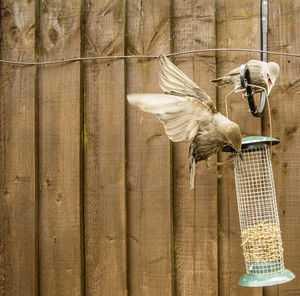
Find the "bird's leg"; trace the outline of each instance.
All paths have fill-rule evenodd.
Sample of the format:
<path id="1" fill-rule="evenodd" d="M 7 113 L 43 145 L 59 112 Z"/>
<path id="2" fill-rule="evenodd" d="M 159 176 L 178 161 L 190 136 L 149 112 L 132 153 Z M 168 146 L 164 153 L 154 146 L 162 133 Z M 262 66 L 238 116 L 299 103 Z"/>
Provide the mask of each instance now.
<path id="1" fill-rule="evenodd" d="M 242 94 L 242 99 L 246 101 L 247 103 L 248 101 L 247 94 L 248 93 L 244 92 Z M 244 90 L 245 92 L 245 89 Z"/>
<path id="2" fill-rule="evenodd" d="M 218 166 L 218 162 L 212 162 L 212 158 L 213 158 L 212 156 L 210 159 L 209 157 L 206 161 L 206 164 L 207 168 L 217 168 Z M 217 169 L 213 172 L 216 174 L 217 178 L 221 178 L 223 176 L 221 175 L 220 175 L 218 170 Z"/>
<path id="3" fill-rule="evenodd" d="M 211 162 L 212 158 L 212 157 L 206 160 L 207 169 L 208 168 L 216 168 L 215 173 L 218 179 L 222 177 L 222 173 L 221 175 L 220 172 L 217 168 L 225 165 L 228 165 L 230 161 L 231 163 L 234 156 L 235 156 L 234 154 L 230 154 L 226 159 L 225 161 L 219 162 Z"/>
<path id="4" fill-rule="evenodd" d="M 210 163 L 210 167 L 218 167 L 229 164 L 231 162 L 235 155 L 234 154 L 230 154 L 226 159 L 225 161 L 219 162 L 218 161 L 211 164 Z"/>
<path id="5" fill-rule="evenodd" d="M 217 167 L 222 166 L 226 164 L 226 161 L 222 161 L 224 162 L 215 162 L 211 164 L 211 167 Z"/>
<path id="6" fill-rule="evenodd" d="M 206 160 L 206 164 L 207 168 L 213 168 L 218 166 L 218 162 L 214 162 L 213 158 L 214 158 L 213 156 L 211 157 Z"/>

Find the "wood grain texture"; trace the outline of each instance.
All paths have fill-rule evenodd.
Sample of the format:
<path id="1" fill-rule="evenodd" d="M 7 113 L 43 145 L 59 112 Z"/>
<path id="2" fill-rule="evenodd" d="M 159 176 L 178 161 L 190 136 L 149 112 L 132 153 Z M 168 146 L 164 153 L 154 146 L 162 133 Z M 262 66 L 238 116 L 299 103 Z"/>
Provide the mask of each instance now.
<path id="1" fill-rule="evenodd" d="M 280 220 L 284 252 L 284 259 L 285 267 L 296 273 L 296 279 L 286 284 L 264 289 L 264 296 L 275 296 L 300 295 L 300 248 L 299 250 L 300 237 L 299 226 L 300 222 L 299 211 L 300 207 L 299 190 L 299 180 L 300 176 L 299 165 L 300 141 L 299 133 L 300 131 L 300 122 L 299 118 L 300 108 L 299 93 L 300 95 L 300 59 L 285 57 L 280 57 L 269 55 L 268 60 L 277 62 L 280 67 L 280 76 L 271 94 L 270 99 L 271 108 L 272 112 L 273 132 L 274 137 L 279 138 L 281 143 L 272 150 L 273 155 L 272 159 Z M 300 24 L 300 5 L 299 1 L 293 0 L 285 1 L 281 0 L 277 1 L 269 1 L 269 22 L 268 49 L 288 53 L 300 51 L 300 42 L 299 38 Z M 264 133 L 268 134 L 269 130 L 266 121 Z"/>
<path id="2" fill-rule="evenodd" d="M 173 143 L 173 163 L 174 171 L 173 175 L 174 207 L 175 277 L 176 275 L 175 287 L 176 295 L 218 295 L 218 235 L 217 180 L 216 169 L 207 169 L 205 163 L 198 163 L 195 184 L 195 190 L 190 191 L 188 155 L 189 142 Z M 178 1 L 174 0 L 172 13 L 173 50 L 177 52 L 199 48 L 215 48 L 216 44 L 215 27 L 215 7 L 213 1 Z M 182 56 L 175 59 L 177 66 L 215 100 L 216 91 L 214 85 L 208 82 L 216 76 L 215 53 L 205 55 Z"/>
<path id="3" fill-rule="evenodd" d="M 234 181 L 233 167 L 224 167 L 219 171 L 222 176 L 219 182 L 219 291 L 219 295 L 225 296 L 262 295 L 262 288 L 249 289 L 238 286 L 237 283 L 239 279 L 245 272 L 244 259 L 242 255 L 239 223 Z M 217 46 L 221 48 L 233 48 L 260 49 L 260 1 L 245 0 L 247 1 L 220 0 L 216 2 L 217 20 Z M 244 136 L 257 135 L 261 135 L 261 120 L 253 117 L 248 111 L 249 107 L 245 101 L 241 99 L 241 95 L 233 95 L 229 100 L 229 118 L 238 123 Z M 220 77 L 232 69 L 246 62 L 251 59 L 260 59 L 260 55 L 255 53 L 247 53 L 221 52 L 217 54 L 217 76 Z M 225 109 L 224 102 L 225 96 L 233 87 L 218 88 L 218 103 L 220 111 L 225 115 Z M 224 153 L 220 155 L 221 159 L 225 159 L 228 155 Z"/>
<path id="4" fill-rule="evenodd" d="M 240 288 L 237 283 L 245 268 L 242 254 L 238 214 L 232 167 L 224 167 L 218 172 L 223 176 L 219 180 L 214 169 L 207 170 L 204 164 L 197 164 L 196 189 L 190 192 L 187 155 L 189 143 L 171 143 L 165 134 L 163 127 L 155 116 L 146 114 L 127 104 L 125 93 L 162 93 L 158 84 L 159 62 L 155 59 L 143 59 L 90 61 L 39 67 L 23 67 L 0 64 L 0 295 L 25 296 L 43 295 L 102 296 L 196 296 L 277 296 L 300 295 L 300 273 L 299 192 L 300 114 L 300 62 L 298 58 L 269 56 L 269 60 L 276 61 L 282 70 L 270 97 L 273 123 L 273 135 L 282 141 L 271 151 L 283 241 L 285 266 L 296 274 L 296 279 L 284 285 L 262 288 Z M 1 0 L 0 55 L 3 59 L 19 61 L 47 61 L 81 56 L 159 54 L 166 52 L 218 47 L 261 49 L 260 0 L 219 0 L 215 1 L 177 0 L 101 0 L 47 0 L 39 1 Z M 260 54 L 239 52 L 221 52 L 178 56 L 172 61 L 215 100 L 221 113 L 225 113 L 224 98 L 232 87 L 216 88 L 209 81 L 254 58 L 260 60 Z M 288 53 L 300 52 L 300 4 L 298 0 L 269 0 L 268 50 Z M 262 120 L 252 117 L 240 95 L 232 95 L 229 105 L 229 117 L 240 125 L 244 136 L 257 135 L 269 135 L 269 124 L 266 116 Z M 228 155 L 221 153 L 218 158 L 223 161 Z M 41 5 L 38 14 L 35 5 Z"/>
<path id="5" fill-rule="evenodd" d="M 85 66 L 85 154 L 84 158 L 85 184 L 84 188 L 85 196 L 85 227 L 86 249 L 86 295 L 105 295 L 109 296 L 126 295 L 126 251 L 125 186 L 125 83 L 124 60 L 108 61 L 87 62 Z M 110 55 L 124 55 L 125 1 L 121 0 L 113 1 L 98 1 L 86 6 L 85 52 L 85 56 Z"/>
<path id="6" fill-rule="evenodd" d="M 35 295 L 36 284 L 35 261 L 35 136 L 35 91 L 34 87 L 35 77 L 35 71 L 33 67 L 27 68 L 1 64 L 0 70 L 0 193 L 0 295 L 24 295 L 28 296 Z M 1 37 L 0 50 L 2 59 L 35 61 L 35 2 L 13 1 L 1 1 Z"/>
<path id="7" fill-rule="evenodd" d="M 78 62 L 72 64 L 49 67 L 41 67 L 39 80 L 40 108 L 40 291 L 41 295 L 81 295 L 81 251 L 80 228 L 80 66 Z M 81 4 L 80 0 L 70 1 L 45 1 L 41 2 L 40 21 L 40 61 L 76 57 L 80 56 L 80 18 Z"/>
<path id="8" fill-rule="evenodd" d="M 162 125 L 155 116 L 143 113 L 131 106 L 127 108 L 127 160 L 128 212 L 128 255 L 129 263 L 128 270 L 129 296 L 172 295 L 171 214 L 171 170 L 170 143 L 165 133 Z M 169 51 L 170 26 L 169 19 L 169 1 L 145 1 L 129 0 L 127 7 L 127 54 L 158 54 Z M 158 83 L 158 75 L 160 68 L 157 60 L 129 60 L 127 66 L 127 93 L 161 93 Z"/>

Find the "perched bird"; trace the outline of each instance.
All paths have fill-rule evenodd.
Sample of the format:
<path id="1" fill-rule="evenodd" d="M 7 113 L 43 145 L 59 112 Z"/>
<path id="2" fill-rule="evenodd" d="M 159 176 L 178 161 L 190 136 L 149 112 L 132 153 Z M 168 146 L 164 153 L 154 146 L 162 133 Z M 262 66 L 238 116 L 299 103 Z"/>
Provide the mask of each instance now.
<path id="1" fill-rule="evenodd" d="M 179 69 L 164 55 L 160 59 L 160 63 L 162 71 L 160 74 L 160 86 L 166 94 L 130 94 L 127 96 L 129 103 L 140 108 L 142 111 L 155 114 L 163 124 L 166 133 L 170 140 L 177 142 L 187 140 L 192 140 L 189 150 L 190 184 L 192 189 L 194 186 L 195 167 L 197 162 L 203 160 L 207 160 L 220 150 L 225 146 L 229 145 L 236 151 L 241 151 L 241 132 L 239 126 L 218 112 L 211 98 L 203 91 Z"/>
<path id="2" fill-rule="evenodd" d="M 280 68 L 278 64 L 274 62 L 266 62 L 255 60 L 249 60 L 247 64 L 250 74 L 251 80 L 251 84 L 259 86 L 265 88 L 267 91 L 268 96 L 270 92 L 275 83 L 276 80 L 279 75 Z M 217 84 L 217 86 L 222 86 L 228 84 L 234 84 L 235 88 L 235 92 L 244 91 L 246 90 L 242 88 L 240 80 L 240 67 L 234 69 L 228 73 L 223 77 L 211 80 L 213 82 Z M 263 92 L 263 90 L 259 88 L 254 88 L 254 93 Z"/>

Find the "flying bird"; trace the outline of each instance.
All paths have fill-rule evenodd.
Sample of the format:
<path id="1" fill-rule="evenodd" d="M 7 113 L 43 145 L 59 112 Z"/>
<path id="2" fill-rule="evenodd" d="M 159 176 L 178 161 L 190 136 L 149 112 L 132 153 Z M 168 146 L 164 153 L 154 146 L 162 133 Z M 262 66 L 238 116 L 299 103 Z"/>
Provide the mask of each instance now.
<path id="1" fill-rule="evenodd" d="M 176 142 L 187 140 L 192 140 L 189 150 L 190 186 L 194 189 L 194 180 L 196 163 L 202 160 L 206 161 L 225 146 L 230 146 L 238 153 L 241 149 L 241 132 L 239 126 L 217 111 L 215 105 L 210 97 L 203 91 L 168 59 L 164 54 L 160 59 L 161 70 L 160 77 L 160 86 L 165 94 L 129 94 L 127 98 L 130 104 L 139 107 L 142 111 L 155 114 L 162 123 L 168 137 L 171 141 Z"/>
<path id="2" fill-rule="evenodd" d="M 269 95 L 274 85 L 277 78 L 278 78 L 280 69 L 278 64 L 274 62 L 266 62 L 255 60 L 249 60 L 247 64 L 250 74 L 251 80 L 251 84 L 259 86 L 264 88 L 267 90 L 267 94 Z M 217 86 L 221 86 L 229 84 L 234 84 L 235 88 L 235 92 L 245 91 L 241 85 L 240 76 L 240 67 L 237 67 L 228 73 L 223 77 L 211 80 L 213 82 L 217 84 Z M 254 92 L 256 93 L 265 91 L 260 88 L 254 88 Z"/>

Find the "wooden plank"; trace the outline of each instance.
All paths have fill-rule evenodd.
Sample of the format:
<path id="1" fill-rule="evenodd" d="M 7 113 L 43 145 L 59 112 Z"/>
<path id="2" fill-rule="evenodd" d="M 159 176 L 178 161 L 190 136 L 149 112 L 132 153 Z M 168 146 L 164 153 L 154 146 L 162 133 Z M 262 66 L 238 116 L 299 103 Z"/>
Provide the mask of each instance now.
<path id="1" fill-rule="evenodd" d="M 133 296 L 138 295 L 172 295 L 171 219 L 171 196 L 170 143 L 165 133 L 162 125 L 155 116 L 143 113 L 132 106 L 128 106 L 126 116 L 127 143 L 128 213 L 128 258 L 129 266 L 128 283 L 129 294 Z M 127 7 L 127 54 L 158 54 L 164 52 L 169 52 L 170 25 L 169 20 L 169 1 L 145 1 L 129 0 Z M 127 93 L 161 93 L 158 83 L 159 64 L 157 60 L 129 60 L 127 66 Z"/>
<path id="2" fill-rule="evenodd" d="M 80 63 L 41 67 L 39 85 L 40 103 L 40 294 L 45 295 L 81 295 L 81 250 L 80 217 Z M 46 61 L 80 56 L 80 22 L 81 0 L 57 1 L 42 1 L 40 11 L 40 61 Z"/>
<path id="3" fill-rule="evenodd" d="M 36 285 L 37 285 L 35 269 L 35 183 L 35 101 L 35 69 L 2 64 L 0 68 L 0 180 L 0 289 L 0 295 L 35 295 Z M 9 1 L 3 0 L 1 4 L 1 39 L 0 50 L 2 59 L 18 61 L 22 60 L 35 61 L 35 1 Z"/>
<path id="4" fill-rule="evenodd" d="M 298 259 L 300 256 L 299 243 L 300 245 L 299 228 L 300 219 L 299 214 L 300 205 L 299 194 L 299 180 L 300 176 L 299 165 L 300 141 L 299 135 L 300 127 L 299 113 L 300 109 L 299 95 L 300 91 L 300 58 L 284 57 L 269 55 L 268 60 L 277 62 L 280 67 L 280 76 L 274 88 L 271 93 L 270 100 L 272 113 L 273 133 L 274 137 L 279 138 L 282 142 L 272 150 L 273 155 L 272 160 L 280 219 L 284 252 L 284 257 L 285 267 L 296 273 L 296 279 L 286 284 L 268 288 L 264 288 L 264 296 L 287 295 L 296 295 L 300 294 L 300 263 Z M 289 53 L 300 52 L 299 32 L 300 28 L 300 14 L 299 16 L 300 5 L 299 1 L 293 0 L 284 1 L 282 0 L 269 0 L 269 23 L 268 46 L 269 50 Z M 269 131 L 266 119 L 264 133 L 268 135 Z"/>
<path id="5" fill-rule="evenodd" d="M 239 223 L 234 181 L 233 167 L 223 167 L 220 172 L 222 176 L 219 182 L 219 245 L 219 295 L 236 295 L 240 296 L 245 295 L 262 295 L 262 289 L 258 288 L 248 289 L 240 287 L 237 283 L 239 279 L 245 272 L 244 259 L 242 255 Z M 261 28 L 260 23 L 260 0 L 246 0 L 241 1 L 225 0 L 221 0 L 216 2 L 217 20 L 217 45 L 221 48 L 233 48 L 260 49 L 260 32 Z M 229 117 L 240 125 L 241 129 L 243 135 L 260 135 L 261 131 L 261 120 L 257 118 L 252 117 L 248 111 L 247 103 L 241 99 L 241 95 L 235 95 L 231 97 L 229 107 Z M 217 56 L 217 76 L 222 76 L 230 70 L 246 62 L 250 59 L 260 59 L 260 54 L 235 52 L 219 52 Z M 218 89 L 218 103 L 220 111 L 225 114 L 224 97 L 233 88 L 227 87 Z M 227 158 L 227 154 L 222 154 L 221 159 Z"/>
<path id="6" fill-rule="evenodd" d="M 189 178 L 188 151 L 190 142 L 173 144 L 173 160 L 174 172 L 173 176 L 174 196 L 174 222 L 175 258 L 176 294 L 181 295 L 218 295 L 218 234 L 217 177 L 215 168 L 208 170 L 205 164 L 198 165 L 194 191 L 190 191 Z M 190 0 L 185 2 L 174 0 L 173 5 L 173 48 L 175 52 L 190 50 L 197 48 L 216 48 L 215 23 L 215 9 L 214 2 Z M 216 76 L 216 60 L 215 53 L 206 53 L 202 55 L 184 56 L 175 59 L 176 64 L 208 94 L 215 100 L 216 93 L 214 85 L 208 82 Z"/>
<path id="7" fill-rule="evenodd" d="M 107 61 L 87 62 L 85 68 L 85 163 L 84 167 L 85 175 L 85 206 L 86 270 L 86 295 L 126 295 L 126 262 L 125 175 L 125 99 L 124 60 L 108 60 Z M 86 7 L 85 56 L 114 55 L 124 55 L 124 50 L 125 4 L 123 0 L 97 1 Z"/>

